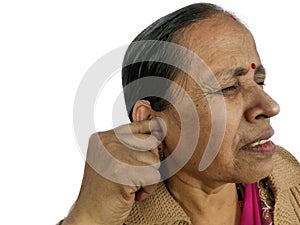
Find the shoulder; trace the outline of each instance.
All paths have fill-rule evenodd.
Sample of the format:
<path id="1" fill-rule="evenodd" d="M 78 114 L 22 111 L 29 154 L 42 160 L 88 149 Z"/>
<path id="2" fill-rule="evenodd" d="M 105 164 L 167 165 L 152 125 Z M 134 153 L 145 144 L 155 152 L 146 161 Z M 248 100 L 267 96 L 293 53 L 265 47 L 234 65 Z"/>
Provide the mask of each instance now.
<path id="1" fill-rule="evenodd" d="M 146 224 L 165 225 L 169 224 L 176 225 L 189 225 L 191 224 L 190 220 L 178 203 L 175 200 L 168 191 L 164 183 L 159 183 L 155 192 L 152 196 L 140 202 L 135 202 L 135 203 L 129 216 L 125 222 L 126 225 L 142 225 Z"/>
<path id="2" fill-rule="evenodd" d="M 295 186 L 299 186 L 300 184 L 300 165 L 296 158 L 289 152 L 281 146 L 277 146 L 275 155 L 273 156 L 274 164 L 274 168 L 271 177 L 274 182 L 274 185 L 281 189 L 289 188 Z"/>
<path id="3" fill-rule="evenodd" d="M 289 151 L 282 147 L 277 145 L 276 148 L 275 159 L 280 159 L 287 162 L 293 166 L 299 167 L 299 162 L 297 160 Z"/>
<path id="4" fill-rule="evenodd" d="M 275 197 L 274 222 L 276 224 L 288 224 L 290 225 L 299 224 L 300 220 L 300 164 L 292 154 L 283 148 L 279 146 L 277 146 L 276 152 L 273 157 L 275 165 L 272 173 L 269 177 L 269 183 L 273 193 Z"/>

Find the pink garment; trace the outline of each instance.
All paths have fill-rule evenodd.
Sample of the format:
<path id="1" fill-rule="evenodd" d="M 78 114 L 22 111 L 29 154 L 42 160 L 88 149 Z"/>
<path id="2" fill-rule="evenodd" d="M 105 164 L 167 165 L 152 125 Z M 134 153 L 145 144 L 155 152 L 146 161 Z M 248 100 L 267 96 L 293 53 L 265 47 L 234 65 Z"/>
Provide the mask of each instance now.
<path id="1" fill-rule="evenodd" d="M 240 222 L 240 225 L 262 225 L 261 220 L 261 212 L 260 201 L 259 196 L 257 183 L 252 183 L 254 184 L 245 184 L 244 198 L 244 202 L 243 209 Z"/>

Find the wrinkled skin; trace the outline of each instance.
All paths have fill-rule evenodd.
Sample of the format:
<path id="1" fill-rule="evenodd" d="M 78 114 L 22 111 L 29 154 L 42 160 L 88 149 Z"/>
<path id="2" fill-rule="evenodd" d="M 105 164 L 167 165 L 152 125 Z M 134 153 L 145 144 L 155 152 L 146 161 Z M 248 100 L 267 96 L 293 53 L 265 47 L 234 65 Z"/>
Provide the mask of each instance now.
<path id="1" fill-rule="evenodd" d="M 193 224 L 238 224 L 240 215 L 237 205 L 237 198 L 234 183 L 239 182 L 249 183 L 254 182 L 269 175 L 273 168 L 272 154 L 262 154 L 242 150 L 242 147 L 252 142 L 263 135 L 271 135 L 270 118 L 276 115 L 279 111 L 279 105 L 264 92 L 262 85 L 266 77 L 263 71 L 256 71 L 250 67 L 253 62 L 258 68 L 261 64 L 252 35 L 246 28 L 229 16 L 218 15 L 212 18 L 193 24 L 182 31 L 182 38 L 179 42 L 199 55 L 215 74 L 222 90 L 205 84 L 201 89 L 189 76 L 184 79 L 184 88 L 195 104 L 199 118 L 199 125 L 201 129 L 199 140 L 193 155 L 186 165 L 175 175 L 168 180 L 167 184 L 172 194 L 192 220 Z M 135 200 L 142 200 L 150 196 L 155 191 L 156 185 L 146 185 L 149 180 L 159 180 L 159 159 L 157 146 L 160 142 L 155 138 L 147 139 L 147 144 L 142 144 L 134 139 L 127 132 L 118 138 L 112 130 L 95 134 L 91 137 L 88 150 L 88 157 L 81 189 L 79 196 L 73 208 L 63 224 L 123 224 L 130 212 Z M 160 117 L 164 121 L 166 128 L 166 135 L 163 143 L 165 156 L 171 155 L 177 144 L 180 134 L 180 118 L 172 106 L 161 112 L 154 112 L 148 101 L 138 101 L 135 106 L 132 115 L 135 122 L 129 125 L 132 131 L 138 138 L 145 139 L 149 137 L 150 131 L 148 118 Z M 198 166 L 211 133 L 211 113 L 207 98 L 211 98 L 213 102 L 224 98 L 226 107 L 226 131 L 217 156 L 211 165 L 205 171 L 199 172 Z M 109 153 L 122 162 L 132 165 L 149 165 L 153 169 L 147 174 L 123 174 L 129 177 L 130 185 L 124 185 L 110 181 L 97 173 L 97 163 L 109 168 L 111 161 L 102 159 L 98 153 L 105 147 Z M 177 106 L 186 107 L 184 99 L 178 96 Z M 119 174 L 122 169 L 121 164 L 119 168 L 112 168 L 112 174 Z M 185 138 L 195 138 L 192 131 L 187 131 Z M 194 120 L 189 115 L 190 111 L 186 108 L 185 117 Z M 130 146 L 148 151 L 143 152 L 132 150 Z M 232 71 L 241 67 L 240 73 L 234 75 Z M 99 137 L 104 145 L 98 145 Z M 162 126 L 157 123 L 157 130 Z"/>

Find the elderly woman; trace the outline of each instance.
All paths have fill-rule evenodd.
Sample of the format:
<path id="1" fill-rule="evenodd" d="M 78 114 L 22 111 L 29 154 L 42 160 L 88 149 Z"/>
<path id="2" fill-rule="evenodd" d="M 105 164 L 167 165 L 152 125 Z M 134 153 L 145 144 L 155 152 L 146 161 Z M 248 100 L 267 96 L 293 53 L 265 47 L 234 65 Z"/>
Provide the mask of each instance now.
<path id="1" fill-rule="evenodd" d="M 201 3 L 187 6 L 156 21 L 142 32 L 129 47 L 125 56 L 122 74 L 125 97 L 131 124 L 122 126 L 110 131 L 93 134 L 90 139 L 84 176 L 80 193 L 69 214 L 60 224 L 93 225 L 149 224 L 238 225 L 300 224 L 300 166 L 296 159 L 284 149 L 275 145 L 269 140 L 274 133 L 269 119 L 279 113 L 279 106 L 263 89 L 266 75 L 255 45 L 254 39 L 248 29 L 231 14 L 212 4 Z"/>

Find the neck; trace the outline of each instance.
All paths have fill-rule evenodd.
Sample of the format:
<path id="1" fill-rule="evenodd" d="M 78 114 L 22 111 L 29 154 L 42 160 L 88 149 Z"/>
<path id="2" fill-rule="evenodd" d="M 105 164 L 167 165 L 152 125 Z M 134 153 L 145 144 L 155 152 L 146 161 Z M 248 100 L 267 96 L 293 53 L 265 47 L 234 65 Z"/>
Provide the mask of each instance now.
<path id="1" fill-rule="evenodd" d="M 210 185 L 206 182 L 205 184 L 188 176 L 181 172 L 180 172 L 174 176 L 167 181 L 167 186 L 174 197 L 178 202 L 187 214 L 191 219 L 193 225 L 199 225 L 204 224 L 209 225 L 214 224 L 235 225 L 239 223 L 240 215 L 240 209 L 238 205 L 238 198 L 235 184 L 231 183 L 215 185 L 214 186 Z"/>

